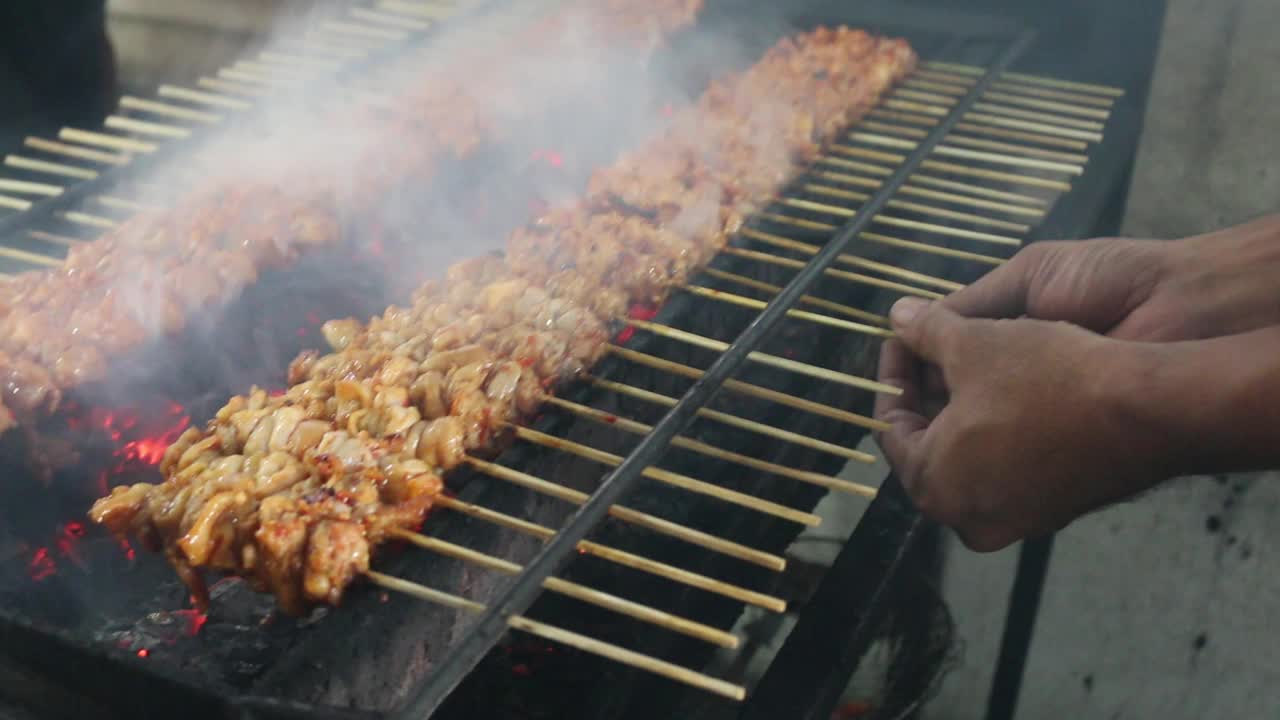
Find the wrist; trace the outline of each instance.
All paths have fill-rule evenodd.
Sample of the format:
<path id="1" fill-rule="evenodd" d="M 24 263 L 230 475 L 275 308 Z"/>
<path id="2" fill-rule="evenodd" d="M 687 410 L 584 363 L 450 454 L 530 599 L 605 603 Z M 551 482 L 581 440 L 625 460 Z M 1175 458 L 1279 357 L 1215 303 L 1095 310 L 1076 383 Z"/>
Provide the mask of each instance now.
<path id="1" fill-rule="evenodd" d="M 1178 381 L 1175 372 L 1176 360 L 1168 350 L 1175 345 L 1114 341 L 1108 340 L 1100 351 L 1106 355 L 1094 359 L 1094 367 L 1100 368 L 1097 380 L 1089 389 L 1091 402 L 1100 409 L 1099 421 L 1103 435 L 1112 439 L 1113 451 L 1138 478 L 1144 478 L 1151 484 L 1185 472 L 1182 468 L 1197 462 L 1187 454 L 1191 444 L 1187 442 L 1186 430 L 1179 422 L 1179 403 L 1172 389 Z"/>

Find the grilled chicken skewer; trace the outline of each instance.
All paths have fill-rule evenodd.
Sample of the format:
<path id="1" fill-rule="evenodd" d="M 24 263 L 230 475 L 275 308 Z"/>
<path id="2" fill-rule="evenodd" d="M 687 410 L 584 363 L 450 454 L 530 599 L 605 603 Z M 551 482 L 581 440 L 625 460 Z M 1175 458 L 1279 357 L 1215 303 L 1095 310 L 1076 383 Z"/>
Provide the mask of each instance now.
<path id="1" fill-rule="evenodd" d="M 417 528 L 444 487 L 442 475 L 473 455 L 499 450 L 506 427 L 536 413 L 546 394 L 581 375 L 606 352 L 611 331 L 633 303 L 654 304 L 716 253 L 754 207 L 768 201 L 799 167 L 816 157 L 822 144 L 861 115 L 915 64 L 907 43 L 843 28 L 817 30 L 779 41 L 752 69 L 714 83 L 693 106 L 677 114 L 669 130 L 632 154 L 595 174 L 579 203 L 549 213 L 511 235 L 505 256 L 474 259 L 455 265 L 444 278 L 420 288 L 407 308 L 392 307 L 366 324 L 340 319 L 323 326 L 331 354 L 304 353 L 290 367 L 288 391 L 274 398 L 261 390 L 233 398 L 203 430 L 190 429 L 169 448 L 162 463 L 165 482 L 121 487 L 95 504 L 90 517 L 121 535 L 134 535 L 165 553 L 202 603 L 206 601 L 202 569 L 231 572 L 274 594 L 288 612 L 302 612 L 315 603 L 337 604 L 350 581 L 368 571 L 371 549 L 403 530 Z"/>

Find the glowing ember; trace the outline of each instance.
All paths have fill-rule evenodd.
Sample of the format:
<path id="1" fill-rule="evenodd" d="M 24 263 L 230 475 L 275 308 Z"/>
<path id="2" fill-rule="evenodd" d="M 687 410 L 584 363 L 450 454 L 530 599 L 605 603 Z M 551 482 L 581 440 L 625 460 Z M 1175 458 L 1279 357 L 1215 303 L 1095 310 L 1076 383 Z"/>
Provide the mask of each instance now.
<path id="1" fill-rule="evenodd" d="M 655 305 L 638 303 L 631 305 L 628 311 L 628 317 L 641 320 L 650 320 L 658 314 L 659 308 Z M 617 342 L 621 344 L 627 343 L 635 334 L 635 327 L 628 326 L 618 333 Z"/>
<path id="2" fill-rule="evenodd" d="M 47 547 L 42 547 L 35 552 L 28 564 L 28 573 L 32 580 L 36 582 L 40 582 L 55 574 L 57 570 L 57 565 Z"/>
<path id="3" fill-rule="evenodd" d="M 186 618 L 187 622 L 187 634 L 192 637 L 197 636 L 208 620 L 208 615 L 194 609 L 173 611 L 172 616 Z"/>
<path id="4" fill-rule="evenodd" d="M 137 651 L 136 655 L 140 658 L 147 658 L 150 654 L 148 649 L 142 648 Z"/>

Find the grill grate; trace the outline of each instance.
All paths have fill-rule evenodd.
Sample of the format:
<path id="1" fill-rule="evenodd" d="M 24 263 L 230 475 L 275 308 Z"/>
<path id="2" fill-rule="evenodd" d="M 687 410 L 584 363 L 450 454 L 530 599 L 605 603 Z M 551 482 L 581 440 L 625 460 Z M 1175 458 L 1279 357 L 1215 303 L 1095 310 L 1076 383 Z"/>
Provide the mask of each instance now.
<path id="1" fill-rule="evenodd" d="M 701 439 L 702 433 L 681 434 L 696 417 L 716 424 L 719 433 L 792 445 L 846 460 L 873 462 L 869 454 L 708 406 L 716 392 L 808 413 L 864 431 L 881 427 L 872 417 L 768 387 L 778 373 L 870 392 L 891 390 L 868 378 L 827 367 L 800 351 L 795 358 L 762 349 L 783 320 L 820 326 L 825 331 L 884 338 L 888 321 L 868 302 L 863 308 L 846 302 L 847 287 L 934 298 L 960 284 L 922 269 L 920 260 L 970 264 L 980 270 L 1001 264 L 1082 174 L 1116 98 L 1113 90 L 1003 72 L 1021 44 L 990 68 L 928 62 L 824 154 L 775 204 L 752 219 L 716 262 L 654 319 L 632 318 L 628 324 L 642 342 L 610 346 L 613 363 L 587 379 L 588 395 L 552 402 L 557 411 L 644 439 L 625 455 L 553 432 L 554 423 L 513 429 L 518 440 L 557 456 L 583 458 L 615 468 L 592 493 L 479 457 L 468 461 L 477 473 L 579 508 L 559 531 L 469 499 L 445 498 L 441 509 L 543 540 L 545 549 L 524 565 L 437 537 L 406 533 L 404 538 L 423 550 L 516 578 L 499 598 L 485 605 L 452 591 L 388 574 L 372 573 L 370 579 L 386 588 L 480 617 L 403 714 L 426 717 L 506 628 L 521 630 L 730 698 L 743 699 L 746 687 L 578 632 L 528 618 L 524 613 L 544 588 L 720 648 L 736 648 L 740 638 L 704 623 L 552 575 L 575 551 L 777 613 L 787 609 L 784 598 L 585 538 L 605 516 L 777 573 L 787 566 L 782 556 L 617 502 L 640 477 L 802 526 L 817 525 L 819 517 L 768 498 L 657 467 L 668 445 L 764 474 L 870 498 L 878 491 L 819 471 L 768 461 Z M 241 110 L 248 103 L 225 93 L 259 94 L 275 84 L 267 68 L 294 62 L 264 52 L 259 61 L 239 63 L 202 83 L 203 90 L 172 88 L 160 96 L 218 108 Z M 405 36 L 388 18 L 409 16 L 408 3 L 383 2 L 386 18 L 353 11 L 353 18 L 378 25 L 339 23 L 326 26 L 325 42 L 348 47 L 350 38 L 395 41 Z M 681 325 L 680 303 L 721 303 L 746 312 L 743 331 L 726 341 Z M 693 389 L 678 399 L 612 371 L 639 366 L 659 377 L 694 380 Z M 134 138 L 74 133 L 61 139 L 123 152 L 146 152 Z M 653 425 L 600 408 L 608 400 L 665 408 L 666 414 Z M 114 225 L 113 216 L 80 210 L 59 210 L 57 217 L 84 230 Z M 2 251 L 8 258 L 31 264 L 57 265 L 56 255 L 15 246 Z M 195 123 L 216 122 L 214 113 L 189 115 L 133 103 L 132 109 Z M 100 194 L 90 196 L 104 210 L 124 213 L 138 210 L 135 200 Z M 8 180 L 0 187 L 37 196 L 66 188 Z M 82 239 L 35 229 L 31 237 L 63 248 Z M 108 126 L 146 136 L 146 126 L 109 120 Z M 690 356 L 711 362 L 707 371 L 681 361 Z M 104 152 L 97 160 L 79 151 L 77 160 L 114 164 Z M 893 262 L 870 257 L 875 246 L 893 255 Z M 790 270 L 797 271 L 783 282 L 765 280 Z M 730 376 L 753 365 L 748 380 Z M 188 134 L 184 132 L 154 133 L 158 139 Z M 150 121 L 156 128 L 180 126 Z"/>

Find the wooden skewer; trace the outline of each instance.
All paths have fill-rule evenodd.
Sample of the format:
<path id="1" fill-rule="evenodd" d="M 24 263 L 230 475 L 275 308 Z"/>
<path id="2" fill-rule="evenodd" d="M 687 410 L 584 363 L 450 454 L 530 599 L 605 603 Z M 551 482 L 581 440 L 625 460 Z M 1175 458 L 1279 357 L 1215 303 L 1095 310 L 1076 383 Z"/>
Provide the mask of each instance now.
<path id="1" fill-rule="evenodd" d="M 843 254 L 837 257 L 837 261 L 852 266 L 874 271 L 926 285 L 952 291 L 960 289 L 961 285 L 948 280 L 908 270 L 847 254 Z M 739 235 L 775 246 L 793 250 L 810 255 L 816 254 L 820 248 L 812 244 L 799 241 L 779 235 L 756 230 L 751 228 L 743 228 Z"/>
<path id="2" fill-rule="evenodd" d="M 152 153 L 158 149 L 157 145 L 132 138 L 123 137 L 115 135 L 66 127 L 60 130 L 58 136 L 60 140 L 129 152 Z"/>
<path id="3" fill-rule="evenodd" d="M 927 129 L 878 122 L 874 120 L 862 120 L 857 127 L 886 134 L 895 134 L 922 140 L 928 136 Z"/>
<path id="4" fill-rule="evenodd" d="M 141 111 L 164 116 L 211 124 L 219 122 L 224 119 L 221 115 L 195 110 L 166 103 L 126 95 L 120 98 L 120 107 L 127 109 Z"/>
<path id="5" fill-rule="evenodd" d="M 265 63 L 259 61 L 239 60 L 230 67 L 232 71 L 250 74 L 264 78 L 274 78 L 279 75 L 281 79 L 291 82 L 302 81 L 329 72 L 329 69 L 320 67 Z"/>
<path id="6" fill-rule="evenodd" d="M 902 87 L 892 92 L 891 97 L 898 97 L 921 102 L 933 104 L 938 106 L 947 107 L 954 105 L 958 99 L 949 95 L 913 90 L 905 87 Z"/>
<path id="7" fill-rule="evenodd" d="M 0 178 L 0 191 L 50 196 L 57 196 L 62 194 L 63 188 L 60 186 L 50 184 Z"/>
<path id="8" fill-rule="evenodd" d="M 267 92 L 267 88 L 256 87 L 251 80 L 249 84 L 226 79 L 221 77 L 217 78 L 201 77 L 197 79 L 197 86 L 204 88 L 221 92 L 253 97 L 261 97 Z M 227 71 L 223 69 L 217 74 L 222 75 Z"/>
<path id="9" fill-rule="evenodd" d="M 829 149 L 851 157 L 855 157 L 896 165 L 901 163 L 907 159 L 905 155 L 893 153 L 889 153 L 845 145 L 837 143 L 829 146 Z"/>
<path id="10" fill-rule="evenodd" d="M 342 63 L 331 58 L 324 58 L 301 54 L 270 51 L 262 51 L 257 57 L 258 61 L 262 63 L 320 68 L 332 71 L 341 67 Z"/>
<path id="11" fill-rule="evenodd" d="M 922 168 L 950 173 L 999 181 L 1017 185 L 1021 185 L 1069 192 L 1072 185 L 1068 182 L 1041 178 L 979 168 L 974 168 L 940 161 L 926 160 L 921 163 Z"/>
<path id="12" fill-rule="evenodd" d="M 784 558 L 715 536 L 620 505 L 609 507 L 609 514 L 617 519 L 706 549 L 778 572 L 785 569 L 786 563 Z M 465 460 L 469 465 L 491 477 L 515 484 L 538 493 L 577 505 L 585 504 L 589 498 L 587 494 L 501 465 L 468 456 Z"/>
<path id="13" fill-rule="evenodd" d="M 948 111 L 944 108 L 902 100 L 889 98 L 882 101 L 882 105 L 887 108 L 922 114 L 932 115 L 940 118 L 946 115 Z"/>
<path id="14" fill-rule="evenodd" d="M 817 313 L 794 309 L 787 312 L 788 317 L 881 338 L 893 337 L 892 331 L 883 328 L 845 320 Z M 704 297 L 761 311 L 769 304 L 764 301 L 702 286 L 685 283 L 678 286 L 685 291 Z"/>
<path id="15" fill-rule="evenodd" d="M 576 546 L 579 552 L 675 582 L 733 599 L 777 613 L 786 612 L 786 602 L 782 599 L 760 593 L 631 553 L 583 539 Z M 539 538 L 544 541 L 550 540 L 557 533 L 553 529 L 490 509 L 464 502 L 448 496 L 440 496 L 433 501 L 433 506 L 449 509 L 482 521 Z"/>
<path id="16" fill-rule="evenodd" d="M 1101 133 L 1018 119 L 995 114 L 970 111 L 963 116 L 967 120 L 978 123 L 1034 132 L 1093 142 L 1101 142 L 1103 138 Z"/>
<path id="17" fill-rule="evenodd" d="M 820 525 L 821 519 L 817 516 L 747 494 L 732 490 L 687 476 L 650 466 L 641 471 L 643 476 L 656 481 L 762 513 L 812 527 Z M 512 425 L 513 431 L 518 438 L 541 446 L 559 450 L 612 467 L 622 464 L 623 457 L 525 427 Z"/>
<path id="18" fill-rule="evenodd" d="M 924 126 L 929 127 L 936 126 L 939 122 L 937 118 L 929 116 L 876 108 L 868 111 L 867 117 L 871 117 Z"/>
<path id="19" fill-rule="evenodd" d="M 996 81 L 990 86 L 993 90 L 1068 102 L 1078 105 L 1090 105 L 1103 108 L 1110 108 L 1114 106 L 1114 99 L 1109 97 L 1074 93 L 1047 89 L 1023 84 L 1005 81 Z"/>
<path id="20" fill-rule="evenodd" d="M 961 75 L 974 76 L 979 76 L 985 73 L 985 69 L 975 66 L 939 61 L 923 61 L 919 63 L 920 67 L 928 69 Z"/>
<path id="21" fill-rule="evenodd" d="M 944 297 L 941 293 L 861 274 L 829 268 L 823 274 L 849 281 L 899 292 L 905 294 L 934 299 Z M 806 263 L 794 259 L 761 252 L 733 247 L 727 247 L 722 252 L 754 261 L 797 269 L 803 268 Z"/>
<path id="22" fill-rule="evenodd" d="M 246 101 L 212 93 L 200 91 L 172 85 L 161 85 L 157 91 L 158 96 L 230 109 L 243 110 L 251 108 L 252 104 Z"/>
<path id="23" fill-rule="evenodd" d="M 325 31 L 344 35 L 353 35 L 359 37 L 391 41 L 398 41 L 407 39 L 409 35 L 408 31 L 372 26 L 353 22 L 330 20 L 322 23 L 321 28 Z"/>
<path id="24" fill-rule="evenodd" d="M 68 211 L 61 215 L 64 219 L 77 224 L 109 229 L 114 227 L 118 224 L 111 219 L 82 212 L 74 211 Z"/>
<path id="25" fill-rule="evenodd" d="M 258 92 L 266 92 L 272 89 L 272 85 L 276 87 L 294 82 L 295 78 L 286 78 L 276 74 L 265 75 L 251 72 L 242 69 L 228 68 L 221 68 L 215 73 L 222 82 L 228 81 L 238 84 L 242 87 L 249 87 L 258 86 Z"/>
<path id="26" fill-rule="evenodd" d="M 1016 247 L 1022 244 L 1018 238 L 958 228 L 949 226 L 923 222 L 880 214 L 873 217 L 873 222 L 908 229 L 930 232 L 936 234 Z M 794 198 L 783 198 L 780 202 L 785 206 L 847 218 L 856 216 L 856 211 L 841 207 L 813 201 Z"/>
<path id="27" fill-rule="evenodd" d="M 107 207 L 135 212 L 159 209 L 159 206 L 148 204 L 111 196 L 102 195 L 95 198 L 97 202 Z"/>
<path id="28" fill-rule="evenodd" d="M 972 252 L 943 247 L 921 242 L 905 240 L 870 232 L 865 232 L 859 237 L 869 241 L 900 248 L 996 266 L 1003 264 L 1005 259 Z"/>
<path id="29" fill-rule="evenodd" d="M 745 698 L 745 688 L 644 654 L 518 615 L 510 615 L 506 621 L 509 627 L 555 642 L 692 686 L 730 699 L 741 700 Z M 419 584 L 370 570 L 366 572 L 366 577 L 379 586 L 423 600 L 462 611 L 478 614 L 485 610 L 486 606 L 467 599 Z"/>
<path id="30" fill-rule="evenodd" d="M 737 636 L 689 619 L 666 612 L 576 583 L 549 576 L 542 585 L 545 589 L 660 627 L 728 649 L 735 649 L 741 644 Z M 393 530 L 391 534 L 420 548 L 508 575 L 517 575 L 524 569 L 519 564 L 434 537 L 402 530 Z"/>
<path id="31" fill-rule="evenodd" d="M 1017 205 L 992 201 L 917 187 L 911 184 L 905 184 L 899 187 L 899 194 L 911 195 L 1013 215 L 1041 218 L 1046 214 L 1042 209 L 1025 207 Z M 876 180 L 830 171 L 819 170 L 811 173 L 815 176 L 823 179 L 865 187 L 877 188 L 882 184 Z"/>
<path id="32" fill-rule="evenodd" d="M 983 97 L 1004 103 L 1046 110 L 1054 112 L 1093 118 L 1099 120 L 1105 120 L 1110 116 L 1110 111 L 1106 109 L 1088 108 L 1061 102 L 1023 97 L 1018 95 L 995 91 L 988 91 Z"/>
<path id="33" fill-rule="evenodd" d="M 1117 98 L 1123 96 L 1125 91 L 1120 88 L 1096 84 L 1067 81 L 1013 72 L 1005 72 L 1001 75 L 1002 79 L 1019 81 L 1036 85 L 1087 92 Z"/>
<path id="34" fill-rule="evenodd" d="M 964 222 L 974 225 L 993 227 L 1021 233 L 1029 232 L 1030 228 L 1027 224 L 989 218 L 985 216 L 898 199 L 892 199 L 886 202 L 887 207 Z M 807 192 L 859 202 L 864 202 L 870 198 L 868 194 L 840 189 L 814 183 L 808 183 L 802 186 Z"/>
<path id="35" fill-rule="evenodd" d="M 1035 143 L 1041 145 L 1080 151 L 1086 150 L 1090 144 L 1086 141 L 1011 129 L 1003 127 L 961 122 L 953 126 L 956 131 Z"/>
<path id="36" fill-rule="evenodd" d="M 413 3 L 396 0 L 382 0 L 376 7 L 395 13 L 431 19 L 442 19 L 454 14 L 451 9 Z"/>
<path id="37" fill-rule="evenodd" d="M 99 151 L 34 137 L 28 137 L 24 139 L 24 146 L 34 149 L 83 160 L 121 166 L 128 164 L 130 160 L 129 156 L 113 153 Z"/>
<path id="38" fill-rule="evenodd" d="M 1082 166 L 1088 162 L 1088 157 L 1082 154 L 1068 153 L 1031 147 L 1024 145 L 982 139 L 952 134 L 947 137 L 947 142 L 951 144 L 985 149 L 996 150 L 1013 154 L 1019 154 L 1062 162 Z"/>
<path id="39" fill-rule="evenodd" d="M 43 173 L 83 179 L 95 179 L 99 174 L 94 170 L 56 163 L 15 155 L 7 155 L 4 159 L 4 164 L 8 166 Z"/>
<path id="40" fill-rule="evenodd" d="M 761 364 L 823 380 L 877 393 L 901 395 L 902 389 L 879 382 L 837 371 L 760 352 L 756 351 L 748 354 L 748 359 Z M 728 349 L 728 343 L 654 322 L 628 318 L 625 323 L 654 334 L 718 352 L 722 352 Z"/>
<path id="41" fill-rule="evenodd" d="M 55 234 L 43 231 L 33 230 L 35 231 L 28 231 L 28 236 L 34 239 L 59 245 L 66 247 L 73 247 L 81 244 L 86 241 L 79 239 Z"/>
<path id="42" fill-rule="evenodd" d="M 972 106 L 975 111 L 1016 118 L 1052 125 L 1082 130 L 1101 131 L 1105 126 L 1101 122 L 1062 117 L 1054 114 L 1025 110 L 1009 107 L 995 103 L 977 102 Z"/>
<path id="43" fill-rule="evenodd" d="M 30 210 L 32 203 L 29 201 L 5 195 L 0 195 L 0 207 L 21 211 Z"/>
<path id="44" fill-rule="evenodd" d="M 350 16 L 377 24 L 390 25 L 401 29 L 413 31 L 424 31 L 432 27 L 432 23 L 426 21 L 413 19 L 402 15 L 380 12 L 365 8 L 356 7 L 349 9 Z"/>
<path id="45" fill-rule="evenodd" d="M 732 427 L 859 462 L 870 463 L 875 462 L 875 456 L 867 453 L 712 409 L 702 408 L 696 413 L 699 417 Z M 765 393 L 756 392 L 766 388 L 741 383 L 730 390 L 828 416 L 827 411 L 837 409 L 773 391 Z M 671 408 L 678 402 L 675 398 L 644 389 L 591 376 L 587 376 L 595 387 Z M 674 363 L 678 370 L 666 366 L 670 361 L 611 345 L 610 351 L 625 359 L 686 377 L 701 377 L 701 371 Z M 858 420 L 850 424 L 866 427 L 869 419 L 846 412 Z M 775 395 L 786 399 L 779 401 Z"/>
<path id="46" fill-rule="evenodd" d="M 311 37 L 299 37 L 287 39 L 280 44 L 285 47 L 290 47 L 324 54 L 334 58 L 341 58 L 345 60 L 359 59 L 368 55 L 368 50 L 330 43 L 313 36 Z"/>
<path id="47" fill-rule="evenodd" d="M 706 456 L 734 463 L 742 466 L 835 490 L 870 498 L 875 496 L 876 490 L 868 486 L 823 474 L 800 470 L 730 451 L 684 436 L 676 436 L 672 441 L 672 445 Z M 652 430 L 652 426 L 621 416 L 559 398 L 549 397 L 549 402 L 579 416 L 641 436 L 646 435 Z"/>
<path id="48" fill-rule="evenodd" d="M 888 326 L 888 319 L 884 316 L 868 312 L 861 309 L 809 295 L 804 295 L 799 299 L 801 303 L 823 308 L 883 326 Z M 715 268 L 707 267 L 700 272 L 706 275 L 766 292 L 776 294 L 781 291 L 782 287 L 737 274 L 720 270 Z M 801 267 L 804 263 L 798 263 Z"/>
<path id="49" fill-rule="evenodd" d="M 46 255 L 10 247 L 0 246 L 0 256 L 22 261 L 30 264 L 51 267 L 56 267 L 62 265 L 62 260 L 57 258 Z"/>
<path id="50" fill-rule="evenodd" d="M 180 139 L 190 137 L 191 129 L 164 124 L 134 119 L 115 115 L 105 118 L 104 127 L 147 135 Z"/>
<path id="51" fill-rule="evenodd" d="M 969 75 L 951 73 L 941 69 L 935 69 L 920 67 L 913 73 L 913 77 L 917 77 L 936 80 L 943 82 L 965 86 L 972 86 L 977 80 Z"/>
<path id="52" fill-rule="evenodd" d="M 904 86 L 918 88 L 944 94 L 958 96 L 964 95 L 968 90 L 967 85 L 938 81 L 914 76 L 909 78 L 902 83 Z"/>

